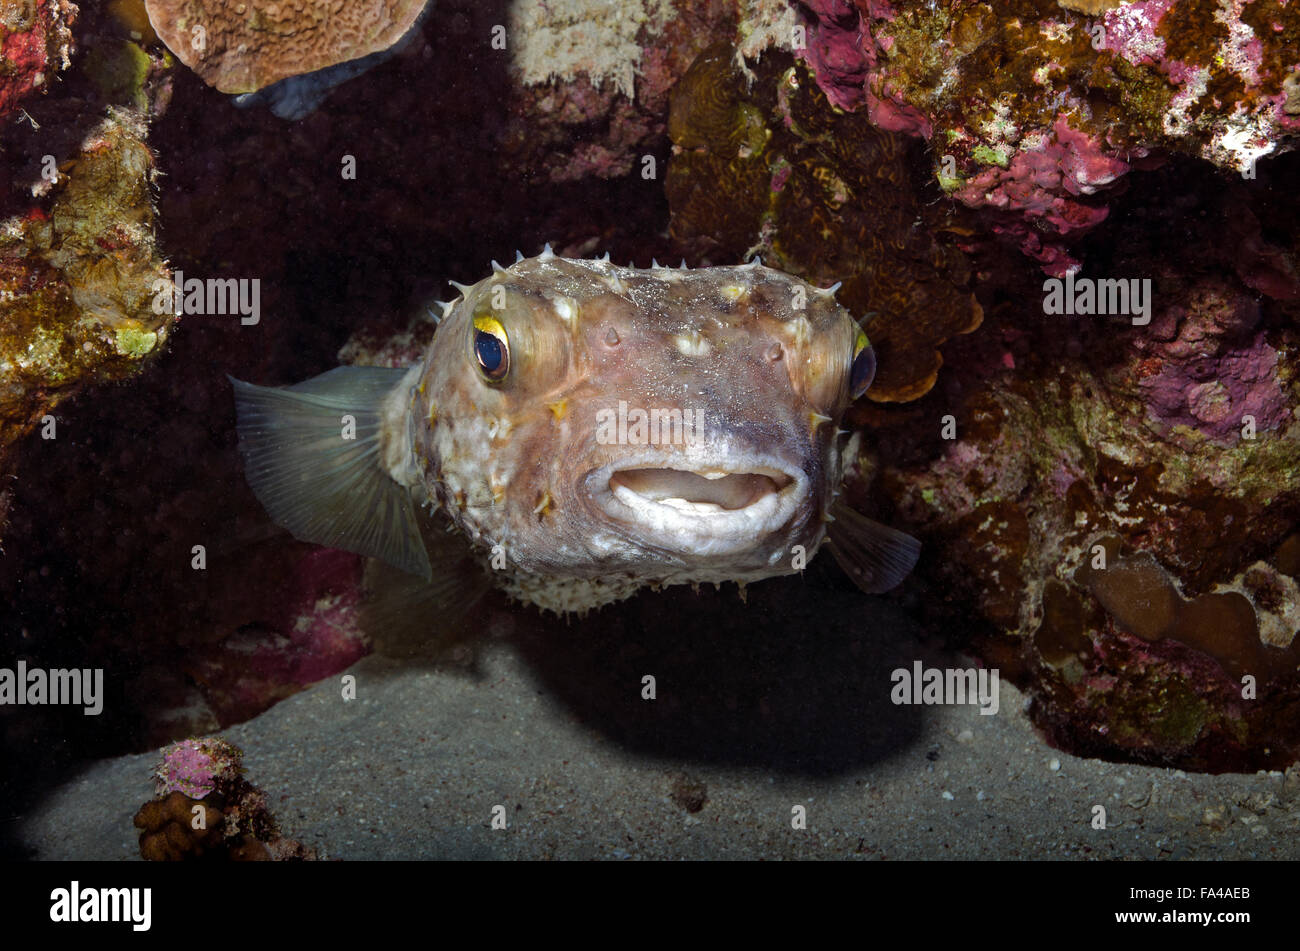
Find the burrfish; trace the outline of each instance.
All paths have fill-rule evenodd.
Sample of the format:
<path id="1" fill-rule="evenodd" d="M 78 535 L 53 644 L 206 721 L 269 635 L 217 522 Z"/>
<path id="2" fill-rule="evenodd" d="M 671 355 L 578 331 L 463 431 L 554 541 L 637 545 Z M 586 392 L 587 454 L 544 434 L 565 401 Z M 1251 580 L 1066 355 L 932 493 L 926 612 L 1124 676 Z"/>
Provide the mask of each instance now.
<path id="1" fill-rule="evenodd" d="M 515 599 L 562 614 L 598 608 L 649 586 L 734 582 L 740 585 L 801 570 L 826 543 L 854 583 L 870 594 L 892 589 L 912 570 L 921 548 L 917 539 L 865 517 L 838 499 L 849 441 L 839 425 L 846 410 L 871 385 L 877 361 L 866 335 L 830 290 L 762 265 L 636 268 L 558 256 L 549 249 L 502 267 L 443 305 L 435 335 L 419 364 L 403 369 L 347 365 L 286 388 L 234 382 L 240 449 L 247 481 L 271 518 L 301 540 L 361 553 L 436 585 L 447 557 L 434 523 L 444 523 L 492 581 Z"/>

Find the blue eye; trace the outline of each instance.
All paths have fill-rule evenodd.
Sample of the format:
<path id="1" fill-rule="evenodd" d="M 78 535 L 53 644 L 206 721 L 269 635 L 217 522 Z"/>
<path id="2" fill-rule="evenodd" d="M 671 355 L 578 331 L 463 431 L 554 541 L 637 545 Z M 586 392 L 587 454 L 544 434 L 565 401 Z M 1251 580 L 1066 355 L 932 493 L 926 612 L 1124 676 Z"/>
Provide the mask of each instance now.
<path id="1" fill-rule="evenodd" d="M 876 361 L 874 351 L 871 347 L 864 332 L 859 329 L 857 335 L 851 368 L 849 385 L 851 397 L 856 399 L 862 396 L 870 386 L 874 378 L 876 370 Z"/>
<path id="2" fill-rule="evenodd" d="M 509 351 L 508 340 L 504 327 L 497 319 L 487 316 L 476 316 L 473 323 L 473 347 L 475 359 L 482 374 L 490 382 L 498 382 L 505 378 L 509 370 Z"/>
<path id="3" fill-rule="evenodd" d="M 476 331 L 475 351 L 480 366 L 486 375 L 493 378 L 499 375 L 506 362 L 506 356 L 499 340 L 490 334 L 483 331 Z"/>

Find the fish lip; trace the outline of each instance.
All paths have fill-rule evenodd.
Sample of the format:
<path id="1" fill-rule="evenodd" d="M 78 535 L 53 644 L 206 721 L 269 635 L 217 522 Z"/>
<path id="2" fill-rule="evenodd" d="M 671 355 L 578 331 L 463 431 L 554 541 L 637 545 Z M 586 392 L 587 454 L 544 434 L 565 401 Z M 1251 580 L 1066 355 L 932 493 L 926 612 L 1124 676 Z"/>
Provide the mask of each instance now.
<path id="1" fill-rule="evenodd" d="M 626 531 L 633 530 L 647 545 L 703 557 L 728 555 L 750 551 L 762 544 L 767 536 L 790 525 L 811 497 L 812 485 L 810 477 L 798 463 L 767 454 L 718 452 L 712 451 L 670 455 L 640 454 L 620 458 L 587 473 L 583 480 L 588 495 L 600 511 Z M 684 509 L 639 494 L 627 487 L 612 484 L 616 474 L 634 470 L 672 470 L 697 474 L 722 471 L 732 475 L 764 475 L 774 482 L 774 489 L 739 508 L 708 511 Z"/>

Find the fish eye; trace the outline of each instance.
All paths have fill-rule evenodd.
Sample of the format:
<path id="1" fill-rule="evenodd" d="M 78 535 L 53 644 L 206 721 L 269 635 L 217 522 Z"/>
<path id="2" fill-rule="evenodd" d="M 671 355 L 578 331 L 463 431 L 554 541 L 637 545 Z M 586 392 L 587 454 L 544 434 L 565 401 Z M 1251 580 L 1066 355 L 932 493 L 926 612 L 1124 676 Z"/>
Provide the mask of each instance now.
<path id="1" fill-rule="evenodd" d="M 870 345 L 867 336 L 862 330 L 858 328 L 850 374 L 850 388 L 851 398 L 855 400 L 863 395 L 872 383 L 876 370 L 876 361 L 874 351 Z"/>
<path id="2" fill-rule="evenodd" d="M 472 340 L 474 357 L 481 374 L 489 383 L 498 383 L 508 375 L 510 363 L 509 342 L 504 326 L 495 317 L 480 315 L 474 317 Z"/>

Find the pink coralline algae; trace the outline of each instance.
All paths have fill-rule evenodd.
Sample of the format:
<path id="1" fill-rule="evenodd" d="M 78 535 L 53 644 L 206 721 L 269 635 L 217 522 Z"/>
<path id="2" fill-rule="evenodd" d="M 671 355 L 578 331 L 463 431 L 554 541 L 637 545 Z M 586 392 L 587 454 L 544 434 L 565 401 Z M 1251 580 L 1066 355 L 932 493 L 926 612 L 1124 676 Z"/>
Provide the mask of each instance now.
<path id="1" fill-rule="evenodd" d="M 1046 0 L 1014 7 L 954 0 L 892 5 L 873 0 L 807 0 L 799 5 L 808 36 L 800 54 L 833 104 L 848 111 L 860 110 L 878 127 L 928 139 L 939 185 L 962 204 L 990 215 L 989 230 L 1007 236 L 1054 277 L 1079 267 L 1072 244 L 1106 217 L 1108 195 L 1132 166 L 1152 167 L 1173 153 L 1195 156 L 1251 179 L 1258 159 L 1292 149 L 1300 121 L 1300 5 L 1274 0 L 1224 0 L 1216 5 L 1184 0 L 1141 0 L 1088 16 Z"/>
<path id="2" fill-rule="evenodd" d="M 68 66 L 71 42 L 69 27 L 77 14 L 77 6 L 62 0 L 31 0 L 25 3 L 6 3 L 0 13 L 0 115 L 5 116 L 14 111 L 25 97 L 40 88 L 47 87 L 55 72 Z"/>
<path id="3" fill-rule="evenodd" d="M 1165 57 L 1166 45 L 1164 39 L 1156 33 L 1156 28 L 1167 11 L 1177 0 L 1139 0 L 1139 2 L 1123 4 L 1102 14 L 1101 19 L 1105 32 L 1107 48 L 1134 65 L 1156 65 Z"/>
<path id="4" fill-rule="evenodd" d="M 833 105 L 852 111 L 869 99 L 868 85 L 884 47 L 873 36 L 867 18 L 862 17 L 856 6 L 847 0 L 811 0 L 801 5 L 815 19 L 809 31 L 803 57 L 813 68 L 819 84 Z M 873 122 L 886 127 L 896 119 L 891 111 L 902 106 L 896 99 L 872 94 L 874 105 L 869 113 Z M 885 4 L 875 4 L 881 17 L 892 18 L 894 12 Z"/>
<path id="5" fill-rule="evenodd" d="M 263 606 L 259 623 L 231 633 L 218 647 L 190 660 L 188 671 L 202 686 L 205 700 L 222 724 L 250 718 L 274 703 L 321 679 L 343 671 L 369 652 L 358 627 L 361 560 L 351 554 L 332 549 L 322 549 L 304 554 L 277 592 L 264 592 L 276 600 Z"/>
<path id="6" fill-rule="evenodd" d="M 355 587 L 358 560 L 334 549 L 311 553 L 302 559 L 300 572 L 303 588 L 295 593 L 295 603 L 305 609 L 286 628 L 285 634 L 268 642 L 259 642 L 249 657 L 247 673 L 251 681 L 296 688 L 306 686 L 346 669 L 366 654 L 368 650 L 359 635 L 357 623 L 358 598 Z"/>
<path id="7" fill-rule="evenodd" d="M 1048 274 L 1059 277 L 1078 264 L 1054 238 L 1073 238 L 1095 227 L 1106 218 L 1109 209 L 1080 200 L 1117 180 L 1128 171 L 1128 163 L 1107 155 L 1099 140 L 1070 127 L 1062 117 L 1040 144 L 1017 151 L 1005 169 L 995 165 L 978 172 L 952 195 L 971 208 L 989 207 L 1017 213 L 992 225 L 994 231 L 1015 237 L 1024 253 L 1040 261 Z"/>
<path id="8" fill-rule="evenodd" d="M 847 110 L 855 109 L 864 102 L 866 81 L 876 62 L 875 44 L 856 8 L 846 0 L 812 0 L 803 6 L 816 17 L 816 28 L 810 30 L 804 59 L 813 67 L 819 84 L 832 104 Z"/>
<path id="9" fill-rule="evenodd" d="M 163 749 L 161 762 L 155 770 L 158 797 L 164 797 L 173 792 L 180 792 L 192 799 L 203 799 L 214 791 L 218 785 L 231 783 L 239 777 L 243 752 L 223 739 L 185 739 Z"/>
<path id="10" fill-rule="evenodd" d="M 1278 380 L 1279 354 L 1267 341 L 1265 332 L 1254 329 L 1261 318 L 1257 302 L 1249 299 L 1232 299 L 1213 287 L 1203 287 L 1194 292 L 1188 304 L 1170 307 L 1152 323 L 1150 338 L 1137 344 L 1146 356 L 1140 363 L 1140 387 L 1146 399 L 1149 415 L 1168 428 L 1180 425 L 1196 429 L 1220 442 L 1236 442 L 1246 432 L 1260 433 L 1279 428 L 1290 418 L 1289 398 Z"/>
<path id="11" fill-rule="evenodd" d="M 932 123 L 921 110 L 907 103 L 899 91 L 875 71 L 880 57 L 889 54 L 894 39 L 888 36 L 874 37 L 869 26 L 871 18 L 892 19 L 896 14 L 888 3 L 870 0 L 864 4 L 870 16 L 864 18 L 849 0 L 812 0 L 802 6 L 816 19 L 801 56 L 813 68 L 819 84 L 833 105 L 851 111 L 865 103 L 871 122 L 883 130 L 917 135 L 928 139 L 932 133 Z"/>

